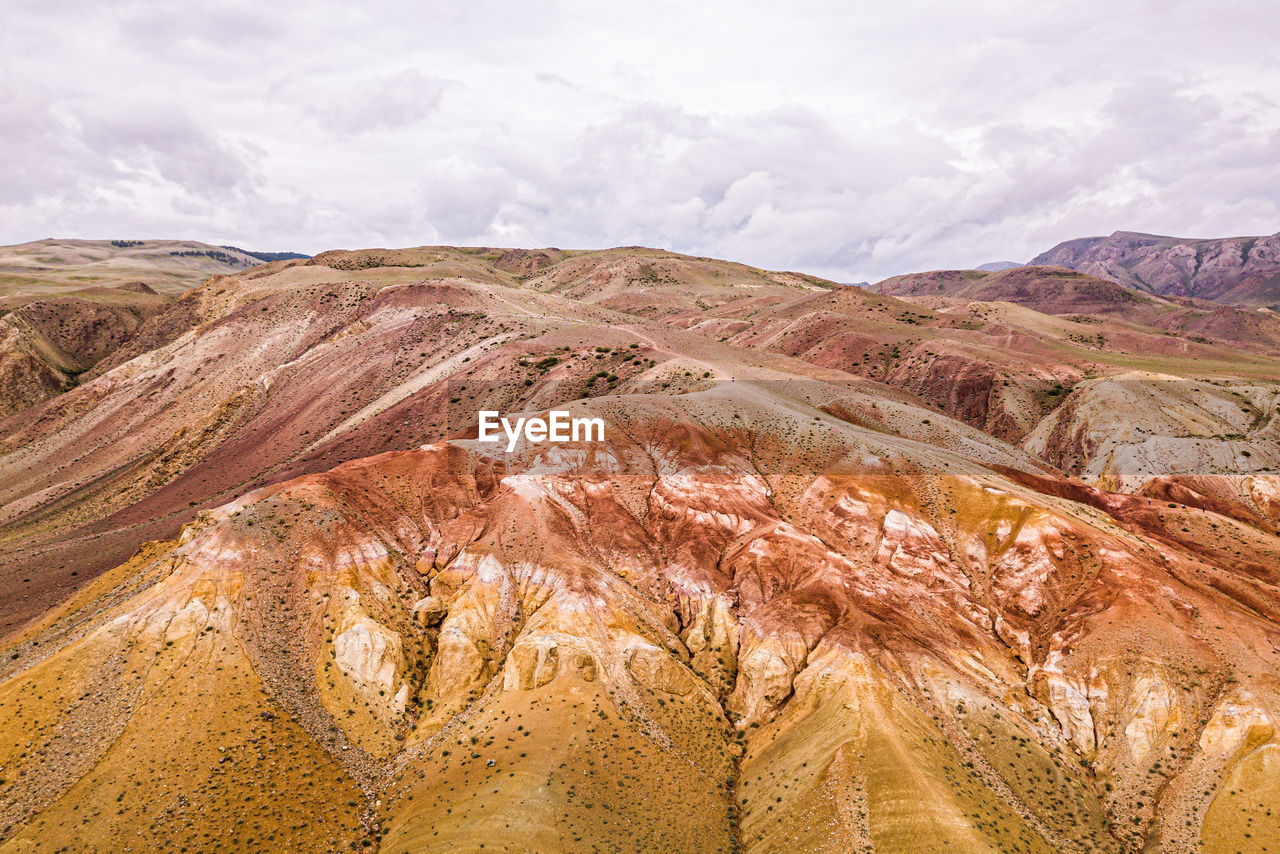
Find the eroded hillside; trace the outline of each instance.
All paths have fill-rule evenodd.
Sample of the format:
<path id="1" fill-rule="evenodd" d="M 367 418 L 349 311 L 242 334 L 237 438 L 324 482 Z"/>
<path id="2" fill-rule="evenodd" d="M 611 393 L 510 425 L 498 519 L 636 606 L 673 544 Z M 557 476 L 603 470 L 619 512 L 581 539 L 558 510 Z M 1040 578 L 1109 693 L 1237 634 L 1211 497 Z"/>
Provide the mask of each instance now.
<path id="1" fill-rule="evenodd" d="M 798 276 L 652 251 L 427 249 L 329 253 L 208 281 L 154 318 L 152 348 L 105 363 L 70 391 L 0 423 L 0 516 L 6 630 L 0 653 L 0 849 L 55 850 L 94 839 L 105 849 L 479 851 L 1261 851 L 1277 834 L 1280 691 L 1280 485 L 1273 353 L 1067 306 L 1052 315 L 1006 301 L 878 295 Z M 512 454 L 476 439 L 477 410 L 538 413 L 554 407 L 605 420 L 604 443 L 520 444 Z"/>
<path id="2" fill-rule="evenodd" d="M 1158 833 L 1167 845 L 1190 851 L 1199 837 L 1242 839 L 1249 821 L 1265 822 L 1226 780 L 1259 773 L 1274 759 L 1278 543 L 1273 534 L 1215 515 L 1221 552 L 1194 550 L 1167 534 L 1186 509 L 1146 509 L 1146 499 L 1096 494 L 1093 504 L 1046 494 L 1034 464 L 994 445 L 974 459 L 827 415 L 871 406 L 862 394 L 814 382 L 780 400 L 773 386 L 724 385 L 666 401 L 623 395 L 586 406 L 607 419 L 609 442 L 503 455 L 467 438 L 374 457 L 251 493 L 190 523 L 176 542 L 153 545 L 11 640 L 0 709 L 7 735 L 5 815 L 13 846 L 97 838 L 207 847 L 263 841 L 324 846 L 379 841 L 389 850 L 748 850 L 815 850 L 862 845 L 898 852 L 945 843 L 960 850 L 1133 850 Z M 1257 562 L 1252 569 L 1222 559 L 1243 545 Z M 1248 795 L 1269 808 L 1276 795 L 1260 783 Z"/>

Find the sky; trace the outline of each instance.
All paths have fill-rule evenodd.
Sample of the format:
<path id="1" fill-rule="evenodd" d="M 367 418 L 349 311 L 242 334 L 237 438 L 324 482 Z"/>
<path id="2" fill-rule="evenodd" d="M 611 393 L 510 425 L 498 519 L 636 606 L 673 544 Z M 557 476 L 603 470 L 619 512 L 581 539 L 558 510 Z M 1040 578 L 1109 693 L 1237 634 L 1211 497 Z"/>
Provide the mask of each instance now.
<path id="1" fill-rule="evenodd" d="M 0 244 L 46 238 L 188 238 L 261 250 L 303 251 L 438 244 L 579 248 L 646 245 L 857 282 L 905 272 L 1028 259 L 1064 239 L 1128 230 L 1199 238 L 1280 231 L 1280 19 L 1269 0 L 1190 2 L 931 0 L 759 3 L 747 0 L 697 2 L 391 2 L 6 0 L 0 39 Z"/>

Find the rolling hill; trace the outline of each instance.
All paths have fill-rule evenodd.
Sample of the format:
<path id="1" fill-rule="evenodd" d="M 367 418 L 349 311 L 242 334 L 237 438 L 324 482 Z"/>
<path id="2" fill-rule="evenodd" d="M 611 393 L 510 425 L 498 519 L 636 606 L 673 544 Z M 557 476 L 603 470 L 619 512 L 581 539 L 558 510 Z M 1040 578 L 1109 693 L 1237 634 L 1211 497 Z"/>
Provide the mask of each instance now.
<path id="1" fill-rule="evenodd" d="M 0 850 L 236 849 L 432 851 L 1261 851 L 1280 830 L 1280 537 L 1280 362 L 1264 313 L 1133 291 L 1056 268 L 922 274 L 866 291 L 800 275 L 634 247 L 598 251 L 425 247 L 330 252 L 212 277 L 162 306 L 70 389 L 0 422 Z M 530 415 L 561 409 L 605 423 L 603 442 L 519 443 L 511 454 L 477 437 L 479 410 Z"/>
<path id="2" fill-rule="evenodd" d="M 50 240 L 0 247 L 0 419 L 71 388 L 96 366 L 110 364 L 109 356 L 140 353 L 157 345 L 172 320 L 157 329 L 151 321 L 176 297 L 214 275 L 236 272 L 255 266 L 272 253 L 250 253 L 231 247 L 218 247 L 192 241 L 148 240 Z M 295 258 L 308 257 L 292 253 L 273 253 Z"/>

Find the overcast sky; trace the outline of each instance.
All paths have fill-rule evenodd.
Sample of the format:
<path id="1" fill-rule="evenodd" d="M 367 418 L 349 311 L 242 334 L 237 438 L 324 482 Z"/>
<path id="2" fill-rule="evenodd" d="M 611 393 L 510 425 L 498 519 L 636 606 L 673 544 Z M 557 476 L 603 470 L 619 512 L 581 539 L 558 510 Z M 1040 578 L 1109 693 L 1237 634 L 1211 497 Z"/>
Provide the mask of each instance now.
<path id="1" fill-rule="evenodd" d="M 6 0 L 0 39 L 0 244 L 50 237 L 185 237 L 270 251 L 444 243 L 588 248 L 640 244 L 859 281 L 914 270 L 1026 259 L 1061 240 L 1124 229 L 1190 236 L 1275 233 L 1280 227 L 1280 22 L 1273 1 L 1050 2 L 718 2 L 386 2 Z"/>

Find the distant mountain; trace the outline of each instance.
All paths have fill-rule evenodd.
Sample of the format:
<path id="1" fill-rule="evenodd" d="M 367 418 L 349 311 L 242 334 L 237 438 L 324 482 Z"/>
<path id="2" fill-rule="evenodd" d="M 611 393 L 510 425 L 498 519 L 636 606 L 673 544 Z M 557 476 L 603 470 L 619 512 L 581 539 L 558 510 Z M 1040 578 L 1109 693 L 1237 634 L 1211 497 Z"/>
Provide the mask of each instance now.
<path id="1" fill-rule="evenodd" d="M 180 294 L 198 285 L 211 275 L 233 273 L 258 265 L 263 258 L 229 247 L 220 247 L 190 240 L 119 240 L 45 239 L 28 243 L 0 247 L 0 306 L 11 307 L 38 297 L 61 295 L 91 286 L 114 287 L 140 281 L 161 294 Z"/>
<path id="2" fill-rule="evenodd" d="M 992 273 L 975 270 L 947 270 L 903 275 L 887 279 L 871 287 L 874 292 L 898 298 L 940 297 L 970 301 L 1014 303 L 1048 315 L 1105 317 L 1200 338 L 1208 337 L 1241 345 L 1280 346 L 1280 321 L 1270 314 L 1186 297 L 1153 295 L 1061 267 L 1028 265 Z"/>
<path id="3" fill-rule="evenodd" d="M 1233 305 L 1280 308 L 1280 234 L 1264 237 L 1237 237 L 1213 239 L 1188 239 L 1129 232 L 1116 232 L 1108 237 L 1091 237 L 1066 241 L 1032 259 L 1031 264 L 1063 266 L 1128 286 L 1158 294 L 1197 297 Z"/>
<path id="4" fill-rule="evenodd" d="M 974 269 L 989 272 L 997 272 L 1008 269 L 1025 266 L 1022 263 L 1009 261 L 996 261 L 982 264 Z"/>

